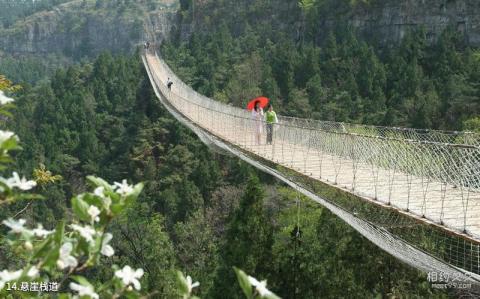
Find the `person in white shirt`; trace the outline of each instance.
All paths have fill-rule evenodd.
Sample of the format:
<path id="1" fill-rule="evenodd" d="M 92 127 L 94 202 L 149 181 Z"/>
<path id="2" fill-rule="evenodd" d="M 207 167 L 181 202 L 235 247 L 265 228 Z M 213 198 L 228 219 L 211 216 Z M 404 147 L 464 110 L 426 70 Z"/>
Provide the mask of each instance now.
<path id="1" fill-rule="evenodd" d="M 263 123 L 264 115 L 263 110 L 260 106 L 260 102 L 258 101 L 254 104 L 254 108 L 252 111 L 252 118 L 254 119 L 255 133 L 255 141 L 257 145 L 260 145 L 261 141 L 261 137 L 263 130 Z"/>

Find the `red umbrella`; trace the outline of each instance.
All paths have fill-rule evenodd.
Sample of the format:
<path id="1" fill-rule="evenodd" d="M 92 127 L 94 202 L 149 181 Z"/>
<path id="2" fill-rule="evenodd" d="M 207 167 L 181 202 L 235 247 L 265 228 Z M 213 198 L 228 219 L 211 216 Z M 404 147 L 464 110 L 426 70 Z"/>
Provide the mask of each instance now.
<path id="1" fill-rule="evenodd" d="M 262 108 L 266 107 L 269 102 L 269 99 L 265 97 L 258 97 L 256 98 L 251 100 L 247 105 L 247 110 L 253 110 L 256 102 L 259 102 L 259 106 Z"/>

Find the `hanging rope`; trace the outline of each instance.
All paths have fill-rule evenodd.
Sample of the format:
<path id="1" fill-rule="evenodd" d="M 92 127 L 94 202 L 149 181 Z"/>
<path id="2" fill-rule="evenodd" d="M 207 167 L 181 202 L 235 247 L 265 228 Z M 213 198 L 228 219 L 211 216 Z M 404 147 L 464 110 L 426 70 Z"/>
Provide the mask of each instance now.
<path id="1" fill-rule="evenodd" d="M 296 299 L 297 291 L 297 284 L 298 280 L 297 275 L 298 266 L 297 249 L 300 244 L 301 231 L 300 228 L 300 202 L 298 194 L 295 201 L 296 205 L 296 224 L 293 232 L 294 234 L 293 238 L 294 244 L 294 262 L 293 260 L 294 281 L 293 298 Z"/>

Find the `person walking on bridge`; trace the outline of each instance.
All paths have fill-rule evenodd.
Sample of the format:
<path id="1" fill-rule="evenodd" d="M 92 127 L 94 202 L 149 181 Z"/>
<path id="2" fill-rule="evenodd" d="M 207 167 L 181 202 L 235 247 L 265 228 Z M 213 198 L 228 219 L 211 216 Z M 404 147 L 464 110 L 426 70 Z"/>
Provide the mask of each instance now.
<path id="1" fill-rule="evenodd" d="M 260 106 L 260 102 L 258 101 L 254 103 L 254 108 L 252 111 L 252 117 L 254 121 L 255 131 L 255 139 L 256 145 L 260 145 L 261 141 L 261 137 L 263 129 L 263 121 L 264 115 L 263 110 Z"/>
<path id="2" fill-rule="evenodd" d="M 268 110 L 265 114 L 266 128 L 267 134 L 266 143 L 271 145 L 273 141 L 273 137 L 274 125 L 278 123 L 278 119 L 276 114 L 273 110 L 273 106 L 271 104 L 268 106 Z"/>

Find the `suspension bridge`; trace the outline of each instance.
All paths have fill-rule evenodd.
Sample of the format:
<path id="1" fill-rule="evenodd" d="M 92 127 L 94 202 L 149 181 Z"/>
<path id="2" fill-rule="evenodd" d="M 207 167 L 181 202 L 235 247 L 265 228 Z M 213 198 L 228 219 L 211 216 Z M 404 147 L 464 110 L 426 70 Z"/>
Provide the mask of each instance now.
<path id="1" fill-rule="evenodd" d="M 255 139 L 255 122 L 248 111 L 219 102 L 201 95 L 180 80 L 156 53 L 146 53 L 142 58 L 153 87 L 160 101 L 174 117 L 192 130 L 208 145 L 237 156 L 260 169 L 273 175 L 327 208 L 381 248 L 403 261 L 425 272 L 441 273 L 448 282 L 462 281 L 480 285 L 480 134 L 468 132 L 455 132 L 358 125 L 279 116 L 279 123 L 275 125 L 273 144 L 257 143 Z M 322 191 L 329 188 L 347 196 L 348 200 L 324 196 Z M 174 83 L 171 90 L 165 85 L 169 77 Z"/>

